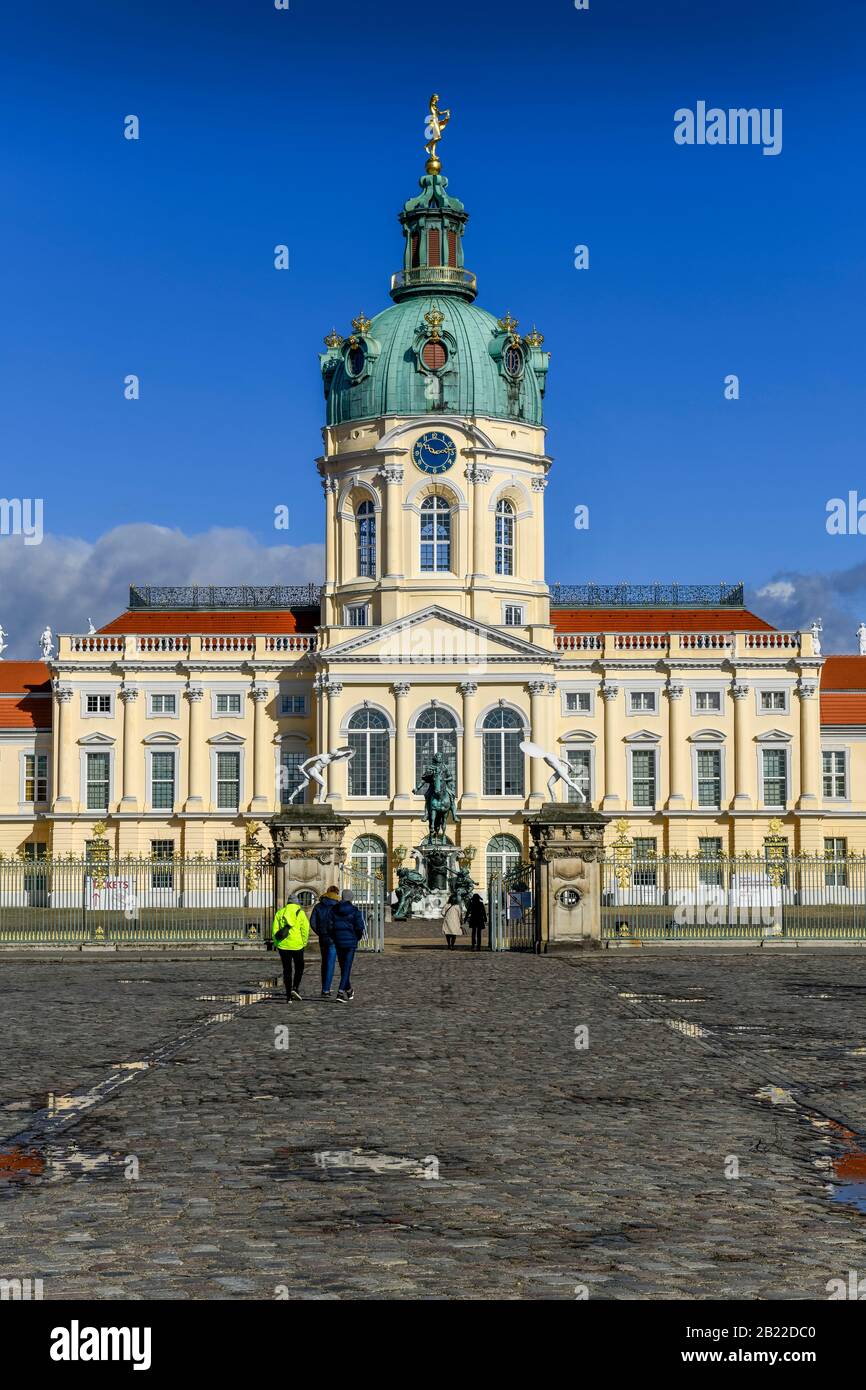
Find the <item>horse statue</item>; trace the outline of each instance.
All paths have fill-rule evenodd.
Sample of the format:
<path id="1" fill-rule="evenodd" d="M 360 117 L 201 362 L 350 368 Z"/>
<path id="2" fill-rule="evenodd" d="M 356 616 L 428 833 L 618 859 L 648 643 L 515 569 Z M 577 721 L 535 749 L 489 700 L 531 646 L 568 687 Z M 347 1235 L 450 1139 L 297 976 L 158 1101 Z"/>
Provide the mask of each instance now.
<path id="1" fill-rule="evenodd" d="M 415 793 L 423 793 L 425 800 L 425 812 L 428 825 L 428 840 L 444 839 L 447 821 L 450 814 L 453 824 L 457 823 L 456 799 L 452 778 L 440 754 L 436 752 L 425 769 L 419 784 L 415 789 Z"/>

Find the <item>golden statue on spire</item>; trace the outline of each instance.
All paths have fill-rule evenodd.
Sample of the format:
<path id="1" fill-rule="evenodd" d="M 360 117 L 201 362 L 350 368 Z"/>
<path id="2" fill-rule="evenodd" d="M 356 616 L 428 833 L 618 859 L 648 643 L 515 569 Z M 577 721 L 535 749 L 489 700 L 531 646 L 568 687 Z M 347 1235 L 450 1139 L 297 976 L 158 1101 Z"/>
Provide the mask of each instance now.
<path id="1" fill-rule="evenodd" d="M 450 120 L 451 114 L 450 110 L 439 111 L 439 94 L 433 94 L 430 99 L 429 112 L 425 128 L 425 134 L 429 142 L 424 146 L 428 157 L 425 170 L 429 174 L 438 174 L 441 169 L 441 162 L 438 157 L 436 147 L 442 137 L 443 132 Z"/>

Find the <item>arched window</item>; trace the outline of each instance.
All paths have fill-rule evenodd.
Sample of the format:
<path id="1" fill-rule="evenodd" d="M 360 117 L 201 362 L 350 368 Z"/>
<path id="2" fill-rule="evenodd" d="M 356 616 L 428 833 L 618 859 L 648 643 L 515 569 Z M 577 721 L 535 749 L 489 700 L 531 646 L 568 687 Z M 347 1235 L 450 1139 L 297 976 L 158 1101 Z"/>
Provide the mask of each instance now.
<path id="1" fill-rule="evenodd" d="M 483 731 L 483 778 L 485 795 L 520 796 L 524 795 L 524 756 L 519 746 L 524 734 L 522 721 L 513 710 L 501 707 L 490 712 L 484 720 Z"/>
<path id="2" fill-rule="evenodd" d="M 349 795 L 375 797 L 389 796 L 389 736 L 387 722 L 383 714 L 373 709 L 364 709 L 354 714 L 349 722 L 348 745 L 354 752 L 354 756 L 349 762 Z"/>
<path id="3" fill-rule="evenodd" d="M 514 574 L 514 554 L 515 520 L 513 503 L 506 499 L 501 499 L 497 505 L 495 515 L 495 574 L 509 576 Z"/>
<path id="4" fill-rule="evenodd" d="M 493 875 L 502 876 L 518 866 L 522 858 L 521 845 L 515 837 L 505 834 L 493 836 L 487 845 L 486 858 L 487 881 L 488 886 Z"/>
<path id="5" fill-rule="evenodd" d="M 451 567 L 451 510 L 445 499 L 437 495 L 426 497 L 421 505 L 420 550 L 420 568 L 422 572 L 434 572 L 449 571 Z"/>
<path id="6" fill-rule="evenodd" d="M 457 743 L 456 720 L 448 710 L 435 706 L 420 712 L 415 724 L 415 786 L 420 785 L 421 778 L 434 753 L 440 754 L 451 777 L 455 792 L 457 785 Z"/>
<path id="7" fill-rule="evenodd" d="M 376 520 L 374 504 L 369 499 L 359 505 L 356 515 L 358 571 L 358 576 L 374 578 L 376 574 Z"/>
<path id="8" fill-rule="evenodd" d="M 387 851 L 385 843 L 378 836 L 359 836 L 352 845 L 350 859 L 350 867 L 353 875 L 368 878 L 372 878 L 378 871 L 384 878 L 387 859 Z"/>

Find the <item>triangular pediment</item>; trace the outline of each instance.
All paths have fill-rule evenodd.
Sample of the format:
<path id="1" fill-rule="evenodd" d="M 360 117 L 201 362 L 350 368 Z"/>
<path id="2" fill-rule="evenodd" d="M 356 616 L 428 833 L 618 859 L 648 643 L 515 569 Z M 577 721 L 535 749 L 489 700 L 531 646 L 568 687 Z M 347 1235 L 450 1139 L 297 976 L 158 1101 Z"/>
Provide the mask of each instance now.
<path id="1" fill-rule="evenodd" d="M 116 742 L 115 738 L 101 733 L 94 733 L 81 737 L 77 742 L 83 746 L 112 746 Z"/>
<path id="2" fill-rule="evenodd" d="M 497 663 L 530 662 L 552 664 L 553 653 L 510 632 L 508 628 L 490 626 L 434 604 L 385 625 L 360 629 L 349 638 L 322 652 L 322 660 L 356 663 L 374 660 L 397 665 L 417 665 L 446 664 L 477 667 L 486 661 Z"/>
<path id="3" fill-rule="evenodd" d="M 755 742 L 760 743 L 787 743 L 792 741 L 792 735 L 778 729 L 773 729 L 760 734 L 755 737 Z"/>
<path id="4" fill-rule="evenodd" d="M 644 729 L 628 735 L 623 740 L 626 744 L 636 743 L 658 743 L 662 740 L 659 735 L 648 730 Z"/>

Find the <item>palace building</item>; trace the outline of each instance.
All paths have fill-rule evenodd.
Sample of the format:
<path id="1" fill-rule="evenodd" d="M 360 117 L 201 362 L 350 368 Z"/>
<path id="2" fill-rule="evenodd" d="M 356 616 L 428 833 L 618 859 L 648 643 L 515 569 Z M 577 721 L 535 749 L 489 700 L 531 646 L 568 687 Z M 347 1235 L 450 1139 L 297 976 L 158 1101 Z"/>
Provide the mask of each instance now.
<path id="1" fill-rule="evenodd" d="M 321 360 L 326 416 L 320 474 L 325 512 L 325 580 L 308 588 L 132 588 L 128 609 L 95 633 L 62 635 L 48 662 L 0 661 L 0 850 L 5 856 L 84 855 L 97 827 L 117 855 L 234 857 L 249 825 L 275 814 L 298 787 L 298 765 L 314 753 L 349 745 L 355 755 L 328 768 L 327 801 L 351 820 L 344 844 L 358 868 L 387 870 L 427 834 L 418 782 L 433 752 L 443 755 L 455 782 L 460 816 L 451 838 L 476 852 L 471 872 L 478 881 L 527 855 L 525 816 L 548 800 L 549 767 L 520 750 L 527 739 L 567 760 L 585 785 L 590 805 L 625 823 L 636 852 L 758 853 L 775 819 L 792 853 L 866 851 L 866 656 L 821 657 L 811 633 L 779 631 L 743 606 L 742 586 L 554 586 L 545 582 L 544 511 L 558 487 L 542 416 L 549 364 L 541 333 L 478 306 L 475 275 L 463 265 L 467 213 L 443 178 L 434 146 L 418 193 L 402 207 L 403 267 L 392 277 L 389 307 L 327 336 Z"/>

